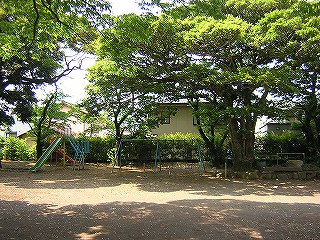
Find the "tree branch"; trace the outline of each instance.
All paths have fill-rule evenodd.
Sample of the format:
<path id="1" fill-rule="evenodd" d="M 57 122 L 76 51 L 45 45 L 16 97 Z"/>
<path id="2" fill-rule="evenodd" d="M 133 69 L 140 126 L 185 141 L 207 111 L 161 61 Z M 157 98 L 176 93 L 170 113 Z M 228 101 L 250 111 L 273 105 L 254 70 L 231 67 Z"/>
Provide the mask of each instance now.
<path id="1" fill-rule="evenodd" d="M 33 29 L 33 38 L 30 44 L 31 46 L 35 41 L 37 33 L 37 28 L 40 16 L 37 5 L 36 0 L 33 0 L 33 7 L 36 13 L 36 18 L 34 22 Z"/>

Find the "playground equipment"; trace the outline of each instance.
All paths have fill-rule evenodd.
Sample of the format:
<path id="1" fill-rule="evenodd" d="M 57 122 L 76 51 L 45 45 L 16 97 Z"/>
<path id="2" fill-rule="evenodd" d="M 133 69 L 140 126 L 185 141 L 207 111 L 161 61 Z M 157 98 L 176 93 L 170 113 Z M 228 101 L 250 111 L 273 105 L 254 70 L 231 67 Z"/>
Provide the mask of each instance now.
<path id="1" fill-rule="evenodd" d="M 36 172 L 40 170 L 48 159 L 49 159 L 54 152 L 55 152 L 63 157 L 65 163 L 65 159 L 66 160 L 73 164 L 72 165 L 73 171 L 77 168 L 79 170 L 84 167 L 84 160 L 85 154 L 89 153 L 90 151 L 90 146 L 88 141 L 74 139 L 74 137 L 70 135 L 62 135 L 62 136 L 54 139 L 49 146 L 37 161 L 35 165 L 30 169 L 31 171 Z M 74 151 L 74 156 L 73 158 L 69 156 L 65 153 L 65 151 L 66 150 L 62 151 L 58 148 L 63 141 L 65 145 L 65 141 L 69 142 Z"/>
<path id="2" fill-rule="evenodd" d="M 74 164 L 74 162 L 73 158 L 66 154 L 65 151 L 61 151 L 60 149 L 56 149 L 55 152 L 55 153 L 59 155 L 72 164 Z"/>
<path id="3" fill-rule="evenodd" d="M 62 138 L 56 138 L 45 151 L 41 156 L 36 163 L 30 170 L 34 172 L 38 171 L 45 163 L 49 158 L 56 148 L 58 147 L 62 140 Z"/>
<path id="4" fill-rule="evenodd" d="M 118 144 L 113 165 L 113 171 L 116 164 L 118 165 L 120 170 L 122 166 L 132 163 L 142 163 L 145 170 L 146 164 L 153 164 L 153 172 L 156 173 L 162 170 L 165 162 L 170 164 L 186 162 L 190 167 L 190 164 L 197 164 L 201 173 L 205 171 L 203 159 L 203 153 L 201 144 L 195 141 L 192 145 L 185 147 L 186 140 L 167 140 L 145 139 L 122 139 Z M 171 143 L 169 149 L 165 142 L 170 141 Z"/>

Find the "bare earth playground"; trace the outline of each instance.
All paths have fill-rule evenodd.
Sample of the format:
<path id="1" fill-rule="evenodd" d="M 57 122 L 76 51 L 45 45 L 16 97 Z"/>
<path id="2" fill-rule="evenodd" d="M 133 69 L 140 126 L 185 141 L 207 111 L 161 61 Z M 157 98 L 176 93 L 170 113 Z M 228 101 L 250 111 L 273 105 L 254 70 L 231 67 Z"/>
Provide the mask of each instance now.
<path id="1" fill-rule="evenodd" d="M 46 165 L 37 173 L 31 173 L 29 163 L 3 161 L 3 168 L 0 172 L 0 239 L 310 239 L 320 239 L 320 180 L 304 181 L 292 180 L 284 182 L 276 180 L 229 180 L 212 177 L 210 173 L 202 174 L 190 171 L 182 172 L 160 172 L 154 175 L 152 171 L 143 172 L 138 169 L 124 169 L 111 173 L 111 167 L 88 165 L 82 171 L 72 171 L 70 167 L 66 168 Z"/>

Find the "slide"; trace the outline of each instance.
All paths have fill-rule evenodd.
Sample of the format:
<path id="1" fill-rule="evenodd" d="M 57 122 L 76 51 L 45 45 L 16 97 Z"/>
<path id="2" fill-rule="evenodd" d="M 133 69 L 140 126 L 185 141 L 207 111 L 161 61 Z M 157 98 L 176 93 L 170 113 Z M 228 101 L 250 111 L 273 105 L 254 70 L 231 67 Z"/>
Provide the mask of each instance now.
<path id="1" fill-rule="evenodd" d="M 74 162 L 73 158 L 66 154 L 65 155 L 65 159 L 71 163 L 73 164 Z M 64 156 L 64 152 L 58 149 L 56 149 L 55 152 L 61 156 L 63 157 Z"/>
<path id="2" fill-rule="evenodd" d="M 62 140 L 62 138 L 56 138 L 50 145 L 46 150 L 41 156 L 36 163 L 30 170 L 34 172 L 38 171 L 45 163 L 61 142 Z"/>

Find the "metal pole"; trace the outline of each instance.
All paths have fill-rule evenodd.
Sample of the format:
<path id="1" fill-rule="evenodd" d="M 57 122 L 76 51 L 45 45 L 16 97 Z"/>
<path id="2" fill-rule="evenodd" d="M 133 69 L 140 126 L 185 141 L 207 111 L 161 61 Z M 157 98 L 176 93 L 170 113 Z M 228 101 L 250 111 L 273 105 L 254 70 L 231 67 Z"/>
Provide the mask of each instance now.
<path id="1" fill-rule="evenodd" d="M 66 146 L 65 139 L 63 139 L 63 167 L 67 166 L 66 165 Z"/>
<path id="2" fill-rule="evenodd" d="M 154 167 L 154 173 L 158 172 L 157 171 L 157 161 L 161 158 L 159 157 L 160 149 L 160 145 L 159 141 L 157 141 L 156 152 L 155 160 Z"/>
<path id="3" fill-rule="evenodd" d="M 224 175 L 226 179 L 227 177 L 227 159 L 225 159 L 225 170 Z"/>
<path id="4" fill-rule="evenodd" d="M 204 167 L 202 155 L 200 142 L 199 144 L 198 142 L 198 153 L 199 157 L 200 171 L 202 173 L 204 173 Z"/>

